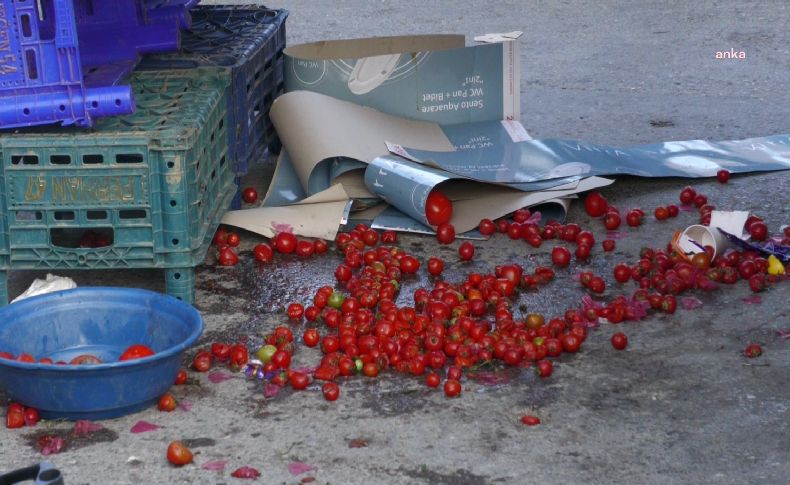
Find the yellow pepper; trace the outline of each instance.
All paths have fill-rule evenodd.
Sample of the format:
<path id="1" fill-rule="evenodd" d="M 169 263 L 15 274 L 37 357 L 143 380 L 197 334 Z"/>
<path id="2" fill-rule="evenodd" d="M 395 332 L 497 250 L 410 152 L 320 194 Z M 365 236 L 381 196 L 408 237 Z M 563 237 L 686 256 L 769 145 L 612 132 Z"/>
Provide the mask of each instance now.
<path id="1" fill-rule="evenodd" d="M 785 269 L 783 263 L 775 256 L 771 254 L 768 258 L 768 273 L 772 275 L 781 275 L 785 273 Z"/>

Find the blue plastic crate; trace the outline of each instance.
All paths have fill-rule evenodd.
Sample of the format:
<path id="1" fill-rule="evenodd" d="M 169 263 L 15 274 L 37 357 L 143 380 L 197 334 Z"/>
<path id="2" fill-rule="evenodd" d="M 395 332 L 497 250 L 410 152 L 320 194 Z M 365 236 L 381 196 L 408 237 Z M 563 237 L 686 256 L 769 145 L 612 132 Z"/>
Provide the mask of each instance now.
<path id="1" fill-rule="evenodd" d="M 115 0 L 111 1 L 93 0 L 74 0 L 75 15 L 80 46 L 80 61 L 89 83 L 114 84 L 129 74 L 144 54 L 178 51 L 180 43 L 180 30 L 191 26 L 191 19 L 188 9 L 195 1 L 173 0 Z"/>
<path id="2" fill-rule="evenodd" d="M 134 109 L 134 102 L 129 86 L 91 85 L 84 83 L 78 39 L 73 7 L 71 0 L 0 0 L 0 128 L 22 127 L 61 122 L 65 125 L 90 126 L 94 118 L 131 113 Z"/>
<path id="3" fill-rule="evenodd" d="M 90 132 L 51 126 L 43 131 L 24 130 L 0 135 L 0 297 L 0 304 L 6 303 L 6 271 L 12 269 L 68 269 L 165 268 L 167 293 L 190 302 L 194 299 L 194 267 L 202 263 L 214 233 L 237 188 L 228 155 L 227 106 L 229 79 L 227 73 L 216 68 L 186 71 L 138 72 L 131 79 L 139 105 L 134 115 L 101 119 Z M 83 241 L 88 230 L 105 242 L 95 247 L 84 247 Z"/>
<path id="4" fill-rule="evenodd" d="M 230 71 L 231 83 L 229 108 L 232 128 L 229 132 L 231 150 L 230 155 L 237 177 L 248 173 L 250 164 L 263 158 L 267 150 L 279 151 L 279 141 L 268 114 L 273 100 L 284 91 L 283 52 L 286 42 L 285 22 L 289 13 L 284 10 L 273 10 L 260 6 L 208 6 L 200 5 L 191 11 L 193 26 L 182 33 L 182 46 L 179 52 L 165 55 L 147 56 L 138 67 L 146 70 L 169 69 L 191 69 L 199 67 L 217 67 Z"/>

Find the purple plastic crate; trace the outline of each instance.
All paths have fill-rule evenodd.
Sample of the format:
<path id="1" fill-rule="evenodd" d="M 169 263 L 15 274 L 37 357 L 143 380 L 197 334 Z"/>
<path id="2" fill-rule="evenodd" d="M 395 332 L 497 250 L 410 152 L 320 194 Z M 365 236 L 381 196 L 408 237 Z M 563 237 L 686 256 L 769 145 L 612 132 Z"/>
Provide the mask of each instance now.
<path id="1" fill-rule="evenodd" d="M 0 0 L 0 128 L 23 127 L 61 122 L 65 125 L 90 126 L 94 118 L 126 114 L 134 112 L 134 102 L 130 87 L 84 83 L 78 37 L 72 0 Z"/>
<path id="2" fill-rule="evenodd" d="M 156 22 L 171 18 L 176 18 L 181 29 L 186 29 L 191 27 L 191 19 L 189 11 L 199 3 L 199 0 L 142 0 L 146 10 L 149 22 Z"/>

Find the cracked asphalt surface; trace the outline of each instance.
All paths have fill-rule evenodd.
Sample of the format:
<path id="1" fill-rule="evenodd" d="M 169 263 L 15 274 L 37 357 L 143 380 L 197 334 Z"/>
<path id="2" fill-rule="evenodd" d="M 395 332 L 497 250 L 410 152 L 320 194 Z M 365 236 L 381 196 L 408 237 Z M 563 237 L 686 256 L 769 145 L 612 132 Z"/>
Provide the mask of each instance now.
<path id="1" fill-rule="evenodd" d="M 67 483 L 231 483 L 230 471 L 247 464 L 260 470 L 262 483 L 297 483 L 310 476 L 318 483 L 785 483 L 790 473 L 790 344 L 777 336 L 776 329 L 790 329 L 787 282 L 765 292 L 759 305 L 744 304 L 750 290 L 742 283 L 711 294 L 694 293 L 703 306 L 617 326 L 605 324 L 590 334 L 580 353 L 560 358 L 550 379 L 537 379 L 531 370 L 507 369 L 488 379 L 465 379 L 462 397 L 450 401 L 416 379 L 388 374 L 376 380 L 355 378 L 343 383 L 338 402 L 326 402 L 315 384 L 299 394 L 286 390 L 273 398 L 264 398 L 260 384 L 238 377 L 215 385 L 204 375 L 191 374 L 190 384 L 173 389 L 176 397 L 192 405 L 190 410 L 162 413 L 154 409 L 102 423 L 107 429 L 71 443 L 64 452 L 48 457 L 64 474 Z M 546 1 L 297 1 L 270 3 L 290 11 L 287 27 L 289 44 L 325 39 L 420 33 L 463 33 L 467 35 L 522 30 L 522 121 L 534 137 L 575 138 L 617 145 L 688 139 L 733 139 L 789 132 L 790 103 L 790 7 L 783 1 L 618 2 Z M 220 269 L 211 254 L 198 272 L 197 306 L 206 321 L 201 346 L 216 340 L 244 339 L 255 350 L 266 333 L 285 321 L 283 307 L 293 301 L 306 301 L 318 287 L 332 283 L 337 253 L 306 262 L 280 256 L 272 266 L 256 265 L 250 251 L 261 238 L 244 232 L 239 266 Z M 605 275 L 611 297 L 617 292 L 610 270 L 619 261 L 634 261 L 642 245 L 664 246 L 674 230 L 695 222 L 694 213 L 682 212 L 678 218 L 659 223 L 651 217 L 639 230 L 625 229 L 614 253 L 595 252 L 590 265 L 573 264 L 540 293 L 523 293 L 516 306 L 553 316 L 584 295 L 573 275 L 585 268 Z M 733 177 L 727 186 L 708 179 L 693 182 L 717 207 L 756 211 L 775 229 L 790 222 L 790 172 Z M 401 245 L 424 260 L 438 252 L 446 261 L 445 279 L 456 281 L 469 271 L 490 271 L 496 263 L 519 262 L 528 268 L 548 263 L 550 243 L 537 250 L 500 236 L 479 244 L 475 262 L 463 266 L 454 255 L 458 244 L 437 248 L 433 238 L 403 235 Z M 686 180 L 623 178 L 601 192 L 616 206 L 650 208 L 675 202 Z M 44 460 L 33 446 L 36 435 L 68 432 L 70 423 L 49 422 L 21 430 L 0 429 L 0 472 Z M 70 272 L 80 285 L 136 286 L 163 292 L 163 277 L 158 271 Z M 190 440 L 197 464 L 175 470 L 165 461 L 166 444 L 175 439 Z M 605 233 L 576 203 L 567 219 L 593 229 L 599 241 Z M 39 273 L 11 272 L 10 296 L 18 295 Z M 404 281 L 400 302 L 429 280 L 424 273 Z M 319 350 L 298 348 L 295 366 L 316 365 Z M 627 332 L 629 349 L 616 353 L 608 343 L 612 332 Z M 749 341 L 762 344 L 765 356 L 748 361 L 739 354 Z M 262 165 L 247 181 L 263 190 L 272 165 Z M 715 60 L 715 52 L 733 48 L 747 53 L 744 60 Z M 162 426 L 154 431 L 132 435 L 130 428 L 141 419 Z M 539 415 L 543 424 L 527 429 L 517 421 L 525 412 Z M 224 472 L 202 470 L 201 465 L 213 460 L 229 460 Z M 294 476 L 287 467 L 296 461 L 316 468 Z"/>

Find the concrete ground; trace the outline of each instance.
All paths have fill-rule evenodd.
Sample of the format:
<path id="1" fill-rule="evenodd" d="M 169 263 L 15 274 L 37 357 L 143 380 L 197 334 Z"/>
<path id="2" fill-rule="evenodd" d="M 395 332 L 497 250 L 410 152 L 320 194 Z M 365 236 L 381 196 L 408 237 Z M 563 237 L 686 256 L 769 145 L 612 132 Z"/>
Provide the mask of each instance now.
<path id="1" fill-rule="evenodd" d="M 696 294 L 703 307 L 618 326 L 606 325 L 591 333 L 580 354 L 561 358 L 551 379 L 538 380 L 531 371 L 501 371 L 495 382 L 465 381 L 462 397 L 451 401 L 414 379 L 387 375 L 374 381 L 359 377 L 342 384 L 338 402 L 326 403 L 317 386 L 265 400 L 259 384 L 239 378 L 213 385 L 204 375 L 192 375 L 194 383 L 174 389 L 176 397 L 192 403 L 191 410 L 165 414 L 154 409 L 102 423 L 107 429 L 71 444 L 71 448 L 50 458 L 63 472 L 67 483 L 231 483 L 230 472 L 245 464 L 261 470 L 263 483 L 294 483 L 311 476 L 319 483 L 786 483 L 790 472 L 790 344 L 777 336 L 776 329 L 790 329 L 789 286 L 787 282 L 764 293 L 760 305 L 743 304 L 750 291 L 742 284 L 711 294 Z M 292 44 L 321 39 L 436 32 L 473 34 L 522 30 L 522 118 L 532 136 L 574 138 L 616 144 L 699 138 L 730 139 L 790 132 L 790 7 L 783 1 L 616 2 L 546 1 L 296 1 L 270 3 L 290 10 L 288 41 Z M 275 265 L 255 265 L 249 250 L 260 238 L 244 233 L 240 264 L 232 269 L 217 268 L 211 255 L 198 273 L 198 308 L 203 313 L 206 328 L 202 342 L 247 338 L 252 350 L 273 327 L 284 322 L 283 305 L 308 299 L 317 287 L 332 283 L 337 254 L 305 262 L 279 257 Z M 725 186 L 709 180 L 694 182 L 717 207 L 756 211 L 774 228 L 790 222 L 790 172 L 737 177 Z M 589 266 L 608 277 L 616 261 L 633 261 L 643 245 L 663 246 L 673 231 L 695 221 L 693 213 L 682 212 L 677 219 L 660 223 L 651 218 L 639 230 L 625 230 L 615 254 L 596 254 Z M 602 192 L 616 206 L 652 208 L 674 202 L 685 180 L 623 178 Z M 37 433 L 65 431 L 71 424 L 55 422 L 21 430 L 0 429 L 0 472 L 42 461 L 32 444 Z M 478 245 L 478 257 L 470 267 L 480 272 L 509 261 L 531 266 L 548 263 L 548 247 L 535 250 L 500 236 Z M 583 295 L 572 276 L 583 268 L 575 263 L 539 294 L 524 294 L 517 303 L 552 316 Z M 80 285 L 122 285 L 164 290 L 161 272 L 72 273 Z M 433 238 L 402 237 L 402 246 L 424 258 L 439 252 L 449 263 L 445 278 L 455 281 L 471 269 L 456 262 L 454 245 L 437 249 Z M 166 446 L 173 439 L 190 440 L 197 464 L 175 470 L 164 460 Z M 13 273 L 10 294 L 15 297 L 39 273 Z M 624 353 L 612 350 L 608 337 L 620 329 L 628 334 L 630 345 Z M 765 356 L 748 361 L 739 354 L 749 341 L 763 344 Z M 576 204 L 567 218 L 603 233 Z M 297 365 L 315 365 L 319 351 L 298 348 Z M 715 52 L 732 49 L 746 51 L 745 60 L 714 60 Z M 133 435 L 129 429 L 140 419 L 162 426 L 156 431 Z M 405 281 L 401 302 L 428 279 L 423 275 Z M 201 470 L 201 464 L 217 459 L 229 460 L 224 473 Z M 517 419 L 527 412 L 542 418 L 542 425 L 526 429 Z M 295 461 L 312 465 L 316 470 L 293 476 L 287 467 Z M 264 188 L 265 176 L 249 181 Z"/>

